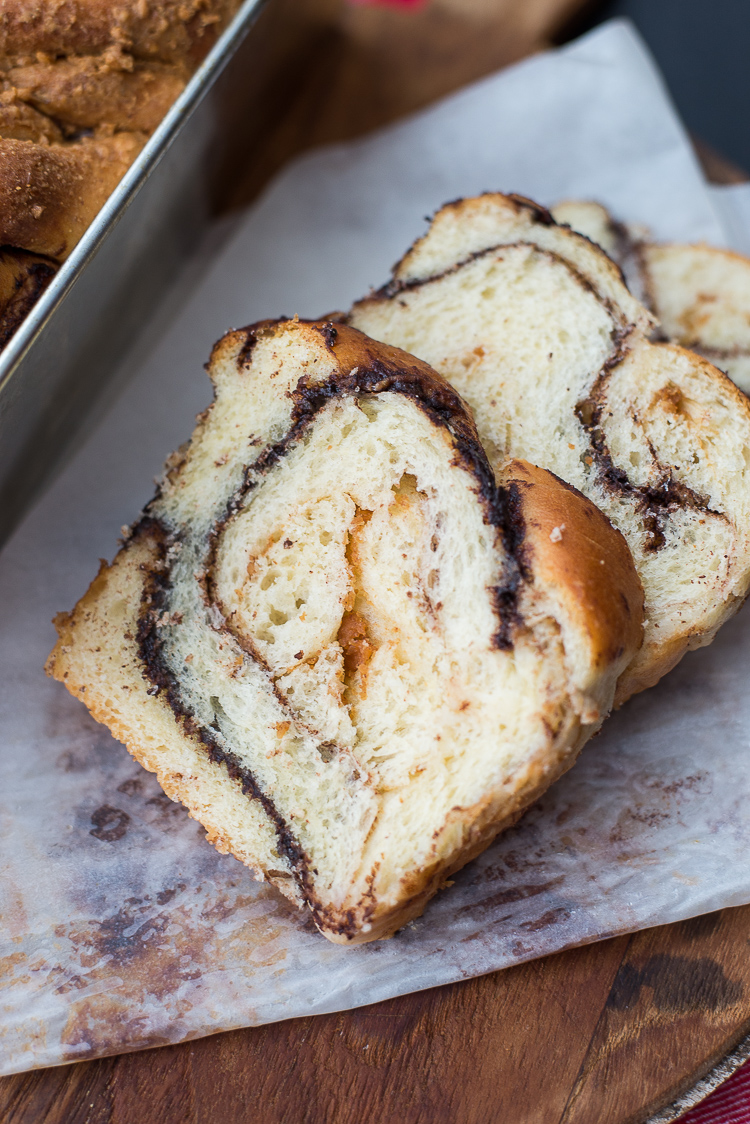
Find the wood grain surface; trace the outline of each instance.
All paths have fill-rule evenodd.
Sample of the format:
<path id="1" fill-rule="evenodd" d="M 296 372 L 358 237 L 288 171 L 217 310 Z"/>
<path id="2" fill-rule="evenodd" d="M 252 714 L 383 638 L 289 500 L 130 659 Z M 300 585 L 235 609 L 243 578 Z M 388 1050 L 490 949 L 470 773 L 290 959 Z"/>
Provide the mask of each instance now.
<path id="1" fill-rule="evenodd" d="M 750 906 L 575 949 L 479 979 L 406 996 L 357 1010 L 228 1033 L 190 1043 L 0 1079 L 0 1122 L 7 1124 L 361 1124 L 639 1124 L 710 1070 L 750 1029 Z M 279 121 L 257 151 L 252 170 L 233 191 L 233 204 L 247 203 L 288 156 L 314 144 L 355 135 L 416 108 L 470 80 L 544 47 L 583 0 L 437 0 L 418 10 L 345 8 L 340 25 L 319 41 L 306 66 L 279 91 Z M 745 176 L 715 153 L 703 151 L 704 165 L 717 182 L 736 182 Z"/>
<path id="2" fill-rule="evenodd" d="M 190 1043 L 6 1078 L 0 1084 L 0 1119 L 6 1124 L 289 1124 L 545 1124 L 635 1124 L 675 1098 L 726 1054 L 750 1028 L 750 910 L 747 906 L 573 950 L 475 980 L 406 996 L 345 1013 L 294 1020 L 220 1035 Z"/>

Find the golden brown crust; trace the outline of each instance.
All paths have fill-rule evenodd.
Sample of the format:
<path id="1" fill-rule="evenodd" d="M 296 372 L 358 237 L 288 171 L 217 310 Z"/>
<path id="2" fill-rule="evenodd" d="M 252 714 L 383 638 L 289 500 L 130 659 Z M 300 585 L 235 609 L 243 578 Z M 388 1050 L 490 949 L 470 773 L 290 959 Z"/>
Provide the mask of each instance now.
<path id="1" fill-rule="evenodd" d="M 218 33 L 239 6 L 238 0 L 119 0 L 118 4 L 106 0 L 0 0 L 0 53 L 8 56 L 47 53 L 52 56 L 96 54 L 113 47 L 127 51 L 137 57 L 184 63 L 192 68 L 200 62 L 216 40 Z"/>
<path id="2" fill-rule="evenodd" d="M 0 140 L 0 244 L 18 247 L 62 261 L 67 257 L 146 141 L 143 134 L 120 133 L 111 137 L 86 138 L 72 145 L 44 145 L 18 140 Z"/>
<path id="3" fill-rule="evenodd" d="M 107 56 L 86 56 L 13 67 L 7 71 L 7 80 L 16 98 L 39 111 L 52 128 L 56 128 L 50 117 L 62 121 L 66 127 L 87 128 L 109 125 L 118 130 L 152 132 L 184 88 L 186 79 L 182 71 L 176 67 L 153 62 L 137 62 L 128 69 L 112 65 Z"/>
<path id="4" fill-rule="evenodd" d="M 62 143 L 63 139 L 62 131 L 55 122 L 32 107 L 22 103 L 0 104 L 0 138 L 34 142 L 43 144 Z"/>
<path id="5" fill-rule="evenodd" d="M 551 473 L 520 460 L 510 461 L 504 474 L 505 485 L 513 483 L 521 489 L 526 541 L 534 556 L 533 569 L 544 585 L 556 587 L 569 615 L 575 618 L 579 629 L 590 636 L 594 667 L 602 668 L 621 659 L 625 651 L 637 652 L 643 639 L 643 589 L 625 538 L 596 506 L 579 492 Z"/>

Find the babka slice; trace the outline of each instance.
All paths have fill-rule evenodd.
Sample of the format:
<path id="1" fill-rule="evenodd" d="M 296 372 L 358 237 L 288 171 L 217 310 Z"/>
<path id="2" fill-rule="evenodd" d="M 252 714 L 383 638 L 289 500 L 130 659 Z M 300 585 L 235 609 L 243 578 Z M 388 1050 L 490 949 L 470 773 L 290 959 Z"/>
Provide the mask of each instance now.
<path id="1" fill-rule="evenodd" d="M 702 244 L 654 243 L 647 228 L 617 222 L 600 203 L 568 201 L 552 209 L 554 218 L 599 243 L 623 269 L 629 286 L 651 309 L 658 318 L 663 336 L 706 357 L 727 374 L 744 393 L 750 394 L 750 259 L 738 253 Z"/>
<path id="2" fill-rule="evenodd" d="M 216 397 L 188 444 L 171 460 L 162 485 L 111 566 L 105 565 L 75 610 L 56 619 L 60 638 L 47 667 L 205 827 L 219 850 L 230 851 L 294 901 L 308 906 L 319 929 L 331 940 L 352 944 L 388 936 L 417 914 L 451 873 L 478 853 L 568 766 L 611 707 L 616 679 L 642 639 L 642 593 L 625 541 L 592 504 L 550 474 L 523 464 L 510 464 L 498 486 L 459 395 L 424 363 L 344 326 L 284 320 L 231 333 L 217 344 L 209 364 Z"/>
<path id="3" fill-rule="evenodd" d="M 626 536 L 645 589 L 645 643 L 621 678 L 617 702 L 656 682 L 691 648 L 706 644 L 746 596 L 750 579 L 750 403 L 721 372 L 693 353 L 647 339 L 654 320 L 626 288 L 619 269 L 596 244 L 556 222 L 546 210 L 521 197 L 489 194 L 448 204 L 397 266 L 391 283 L 354 306 L 349 321 L 375 338 L 403 348 L 430 363 L 455 386 L 472 408 L 483 444 L 496 471 L 511 457 L 521 457 L 553 471 L 587 495 Z"/>

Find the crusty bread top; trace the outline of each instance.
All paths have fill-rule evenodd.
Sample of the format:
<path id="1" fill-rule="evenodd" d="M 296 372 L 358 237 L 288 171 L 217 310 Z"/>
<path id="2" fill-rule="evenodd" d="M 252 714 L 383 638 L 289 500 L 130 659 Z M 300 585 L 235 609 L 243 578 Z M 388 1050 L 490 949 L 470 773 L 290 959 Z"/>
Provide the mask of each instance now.
<path id="1" fill-rule="evenodd" d="M 29 141 L 44 145 L 63 142 L 64 138 L 61 128 L 54 120 L 29 105 L 22 103 L 0 104 L 0 138 L 7 140 L 16 140 Z"/>
<path id="2" fill-rule="evenodd" d="M 0 244 L 64 260 L 179 94 L 191 74 L 239 6 L 240 0 L 126 0 L 112 4 L 104 0 L 0 0 Z"/>
<path id="3" fill-rule="evenodd" d="M 521 550 L 541 597 L 555 604 L 552 613 L 562 626 L 569 652 L 584 640 L 586 651 L 579 656 L 579 664 L 589 668 L 589 681 L 584 691 L 599 690 L 597 713 L 605 713 L 614 692 L 615 680 L 624 668 L 624 652 L 637 653 L 643 640 L 643 591 L 624 537 L 591 501 L 551 473 L 523 461 L 510 460 L 499 476 L 511 494 L 521 494 L 525 536 Z"/>
<path id="4" fill-rule="evenodd" d="M 0 140 L 0 244 L 21 248 L 62 261 L 67 257 L 145 143 L 145 134 L 121 132 L 109 137 L 86 137 L 74 145 L 43 145 L 21 140 Z"/>
<path id="5" fill-rule="evenodd" d="M 616 678 L 640 641 L 641 591 L 624 540 L 585 500 L 548 473 L 513 463 L 498 487 L 464 402 L 427 364 L 341 324 L 265 322 L 227 336 L 214 348 L 209 367 L 217 395 L 188 444 L 172 458 L 159 492 L 110 568 L 106 565 L 72 614 L 61 615 L 49 668 L 205 826 L 214 841 L 311 910 L 318 927 L 331 939 L 350 944 L 389 935 L 421 910 L 451 872 L 472 858 L 570 763 L 610 708 Z"/>
<path id="6" fill-rule="evenodd" d="M 130 66 L 124 66 L 127 56 L 122 57 L 123 65 L 117 66 L 106 56 L 82 56 L 10 66 L 5 75 L 6 86 L 24 107 L 33 107 L 51 125 L 62 121 L 69 132 L 106 125 L 118 130 L 150 133 L 155 129 L 185 86 L 186 78 L 179 68 L 163 63 L 128 59 Z M 4 127 L 0 127 L 0 135 L 7 136 Z"/>
<path id="7" fill-rule="evenodd" d="M 56 58 L 62 55 L 95 55 L 112 48 L 126 51 L 136 57 L 186 64 L 192 69 L 205 55 L 215 41 L 218 32 L 239 5 L 235 0 L 117 0 L 116 4 L 109 0 L 0 0 L 0 55 L 35 57 L 38 51 Z"/>

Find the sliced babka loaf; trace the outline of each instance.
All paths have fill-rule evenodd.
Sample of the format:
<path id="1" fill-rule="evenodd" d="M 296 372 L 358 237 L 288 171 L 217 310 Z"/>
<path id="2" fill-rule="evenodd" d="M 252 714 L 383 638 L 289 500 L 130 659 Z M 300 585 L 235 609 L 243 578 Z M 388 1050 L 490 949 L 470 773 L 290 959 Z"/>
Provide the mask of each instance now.
<path id="1" fill-rule="evenodd" d="M 112 565 L 105 565 L 73 612 L 56 619 L 60 638 L 47 667 L 203 825 L 219 850 L 230 851 L 294 901 L 308 906 L 320 930 L 334 942 L 359 942 L 387 936 L 419 913 L 448 876 L 480 851 L 568 766 L 611 707 L 617 677 L 642 640 L 642 592 L 624 539 L 589 501 L 545 471 L 511 462 L 497 484 L 468 411 L 454 390 L 424 363 L 344 326 L 284 320 L 230 333 L 215 347 L 209 368 L 216 396 Z"/>
<path id="2" fill-rule="evenodd" d="M 596 244 L 556 222 L 546 210 L 521 197 L 489 194 L 449 204 L 437 213 L 428 231 L 396 266 L 392 282 L 354 306 L 349 321 L 375 338 L 402 347 L 431 364 L 456 387 L 472 408 L 482 441 L 497 472 L 509 457 L 520 457 L 553 471 L 587 495 L 626 536 L 644 586 L 646 616 L 644 645 L 622 677 L 617 701 L 656 682 L 691 648 L 706 644 L 746 596 L 750 579 L 750 403 L 719 370 L 683 348 L 648 341 L 653 319 L 626 288 L 619 269 Z"/>
<path id="3" fill-rule="evenodd" d="M 710 360 L 730 377 L 743 392 L 750 395 L 750 259 L 740 254 L 702 244 L 654 243 L 646 228 L 618 223 L 599 203 L 570 201 L 558 205 L 552 212 L 554 218 L 599 243 L 623 269 L 629 286 L 656 314 L 664 337 L 693 350 Z"/>

